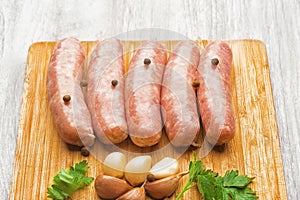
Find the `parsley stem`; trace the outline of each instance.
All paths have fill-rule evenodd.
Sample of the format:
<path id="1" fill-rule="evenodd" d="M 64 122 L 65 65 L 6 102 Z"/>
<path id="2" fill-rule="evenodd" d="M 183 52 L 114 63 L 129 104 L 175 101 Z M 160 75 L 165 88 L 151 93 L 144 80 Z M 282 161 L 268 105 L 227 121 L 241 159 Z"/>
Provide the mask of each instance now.
<path id="1" fill-rule="evenodd" d="M 190 184 L 192 184 L 192 183 L 190 180 L 181 191 L 177 197 L 176 196 L 176 200 L 179 200 L 183 195 L 186 191 L 195 186 Z"/>

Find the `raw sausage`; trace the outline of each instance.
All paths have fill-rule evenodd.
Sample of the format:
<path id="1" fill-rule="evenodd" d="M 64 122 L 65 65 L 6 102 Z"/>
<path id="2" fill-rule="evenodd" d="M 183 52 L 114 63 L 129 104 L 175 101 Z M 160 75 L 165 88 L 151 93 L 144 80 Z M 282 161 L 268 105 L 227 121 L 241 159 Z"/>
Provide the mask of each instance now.
<path id="1" fill-rule="evenodd" d="M 214 41 L 207 45 L 200 58 L 198 69 L 200 76 L 200 86 L 198 89 L 198 99 L 200 110 L 200 114 L 203 126 L 206 133 L 206 140 L 213 145 L 220 145 L 229 142 L 234 136 L 234 115 L 231 103 L 230 86 L 230 79 L 232 56 L 231 50 L 227 43 L 220 41 Z"/>
<path id="2" fill-rule="evenodd" d="M 91 147 L 94 143 L 94 137 L 92 127 L 90 114 L 84 100 L 84 97 L 80 85 L 82 78 L 83 67 L 85 56 L 84 50 L 79 41 L 74 38 L 67 38 L 58 42 L 54 49 L 51 57 L 47 75 L 47 90 L 50 107 L 53 116 L 57 126 L 58 131 L 63 141 L 69 144 L 80 146 L 86 145 Z"/>
<path id="3" fill-rule="evenodd" d="M 200 55 L 199 48 L 195 43 L 188 41 L 184 41 L 177 44 L 169 58 L 165 70 L 163 79 L 161 99 L 165 129 L 170 142 L 175 146 L 188 146 L 192 144 L 194 140 L 196 140 L 200 130 L 200 126 L 197 109 L 196 94 L 192 84 L 198 80 L 197 67 L 199 63 Z"/>
<path id="4" fill-rule="evenodd" d="M 93 51 L 91 56 L 91 60 L 89 64 L 87 76 L 87 102 L 92 118 L 92 123 L 96 134 L 100 141 L 106 144 L 116 144 L 125 140 L 128 136 L 127 125 L 125 116 L 124 97 L 124 81 L 123 46 L 119 40 L 113 38 L 111 39 L 107 39 L 99 42 Z"/>
<path id="5" fill-rule="evenodd" d="M 162 135 L 162 126 L 160 106 L 161 100 L 161 86 L 163 74 L 167 58 L 167 54 L 164 46 L 157 42 L 151 41 L 147 41 L 139 46 L 129 65 L 129 70 L 126 77 L 125 86 L 125 105 L 126 115 L 130 138 L 137 145 L 141 147 L 151 146 L 158 143 Z"/>

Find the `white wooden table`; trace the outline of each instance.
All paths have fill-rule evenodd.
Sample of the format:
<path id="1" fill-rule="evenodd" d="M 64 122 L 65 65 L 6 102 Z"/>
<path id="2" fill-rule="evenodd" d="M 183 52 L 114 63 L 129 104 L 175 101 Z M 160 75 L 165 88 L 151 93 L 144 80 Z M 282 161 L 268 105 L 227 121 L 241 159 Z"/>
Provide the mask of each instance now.
<path id="1" fill-rule="evenodd" d="M 300 199 L 300 133 L 300 72 L 300 0 L 274 0 L 266 1 L 254 0 L 250 1 L 230 0 L 186 0 L 182 1 L 176 0 L 132 0 L 128 1 L 114 0 L 84 0 L 56 0 L 46 1 L 18 0 L 10 1 L 0 0 L 0 92 L 0 193 L 1 199 L 8 197 L 12 173 L 17 134 L 19 111 L 21 101 L 27 51 L 31 43 L 39 41 L 53 41 L 69 36 L 74 36 L 82 40 L 96 40 L 121 34 L 121 39 L 146 39 L 149 35 L 158 39 L 179 39 L 183 36 L 192 39 L 259 39 L 265 42 L 267 47 L 277 119 L 287 187 L 289 199 Z M 159 34 L 156 30 L 148 35 L 143 32 L 134 32 L 134 34 L 126 34 L 126 32 L 143 28 L 157 28 L 172 31 L 171 35 Z"/>

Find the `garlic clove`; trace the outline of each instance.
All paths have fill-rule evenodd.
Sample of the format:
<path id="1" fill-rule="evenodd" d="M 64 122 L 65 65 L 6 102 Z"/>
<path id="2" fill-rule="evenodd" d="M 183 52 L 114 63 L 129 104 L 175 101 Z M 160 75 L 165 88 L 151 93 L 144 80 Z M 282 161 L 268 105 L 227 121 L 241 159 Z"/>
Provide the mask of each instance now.
<path id="1" fill-rule="evenodd" d="M 112 177 L 122 178 L 124 174 L 124 170 L 126 163 L 126 158 L 124 154 L 119 152 L 114 152 L 112 153 L 111 153 L 105 158 L 103 168 L 103 172 L 105 175 L 114 176 Z"/>
<path id="2" fill-rule="evenodd" d="M 132 187 L 125 181 L 114 177 L 101 174 L 102 175 L 97 176 L 95 182 L 95 188 L 97 195 L 103 199 L 115 199 L 120 196 L 132 189 Z"/>
<path id="3" fill-rule="evenodd" d="M 152 174 L 155 179 L 159 179 L 167 177 L 175 174 L 178 173 L 179 169 L 178 161 L 176 159 L 168 157 L 165 157 L 157 163 L 150 169 L 150 173 Z"/>
<path id="4" fill-rule="evenodd" d="M 146 179 L 148 174 L 151 167 L 151 160 L 152 160 L 150 156 L 138 156 L 129 161 L 125 167 L 125 177 L 128 182 L 133 186 L 137 186 L 143 183 Z"/>
<path id="5" fill-rule="evenodd" d="M 146 196 L 145 194 L 145 190 L 144 187 L 140 187 L 138 188 L 134 188 L 129 191 L 118 198 L 115 200 L 145 200 Z"/>
<path id="6" fill-rule="evenodd" d="M 151 182 L 147 182 L 144 187 L 145 187 L 146 192 L 153 198 L 156 199 L 162 199 L 170 196 L 174 193 L 177 188 L 178 187 L 180 178 L 184 175 L 188 173 L 189 172 L 183 172 L 176 175 L 174 175 L 161 179 Z"/>

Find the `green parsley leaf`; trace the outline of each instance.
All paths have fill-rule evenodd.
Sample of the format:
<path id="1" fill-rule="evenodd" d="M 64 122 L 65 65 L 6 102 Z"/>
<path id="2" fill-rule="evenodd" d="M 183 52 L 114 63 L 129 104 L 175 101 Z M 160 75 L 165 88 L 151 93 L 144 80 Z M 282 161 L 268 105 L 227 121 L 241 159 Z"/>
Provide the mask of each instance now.
<path id="1" fill-rule="evenodd" d="M 87 163 L 84 159 L 84 161 L 75 164 L 75 167 L 71 166 L 69 171 L 62 169 L 53 179 L 54 184 L 50 187 L 47 189 L 48 197 L 57 200 L 63 200 L 68 197 L 76 191 L 84 187 L 89 185 L 94 179 L 93 177 L 86 177 L 84 176 L 86 173 L 88 169 Z"/>
<path id="2" fill-rule="evenodd" d="M 233 170 L 231 171 L 226 173 L 223 178 L 223 186 L 228 187 L 235 187 L 244 188 L 254 179 L 244 175 L 238 175 L 238 170 Z"/>
<path id="3" fill-rule="evenodd" d="M 256 200 L 257 198 L 257 197 L 254 191 L 253 191 L 249 188 L 239 189 L 241 188 L 237 188 L 231 187 L 233 188 L 225 188 L 226 192 L 226 194 L 228 194 L 231 198 L 233 200 L 239 200 L 243 199 L 250 200 Z"/>
<path id="4" fill-rule="evenodd" d="M 179 194 L 175 200 L 179 200 L 182 197 L 184 192 L 185 192 L 197 184 L 198 191 L 199 191 L 204 199 L 205 200 L 256 200 L 257 198 L 255 192 L 250 189 L 247 185 L 254 179 L 244 175 L 239 175 L 238 170 L 233 170 L 226 172 L 225 176 L 220 176 L 215 172 L 208 170 L 204 169 L 201 161 L 196 159 L 196 155 L 194 152 L 194 161 L 191 161 L 189 167 L 189 176 L 190 176 L 189 180 L 182 191 Z"/>
<path id="5" fill-rule="evenodd" d="M 218 184 L 216 178 L 213 173 L 210 173 L 206 174 L 197 176 L 197 184 L 199 192 L 201 193 L 205 200 L 208 199 L 222 199 L 226 200 L 229 199 L 225 197 L 227 197 L 223 187 L 221 186 L 223 185 Z"/>

